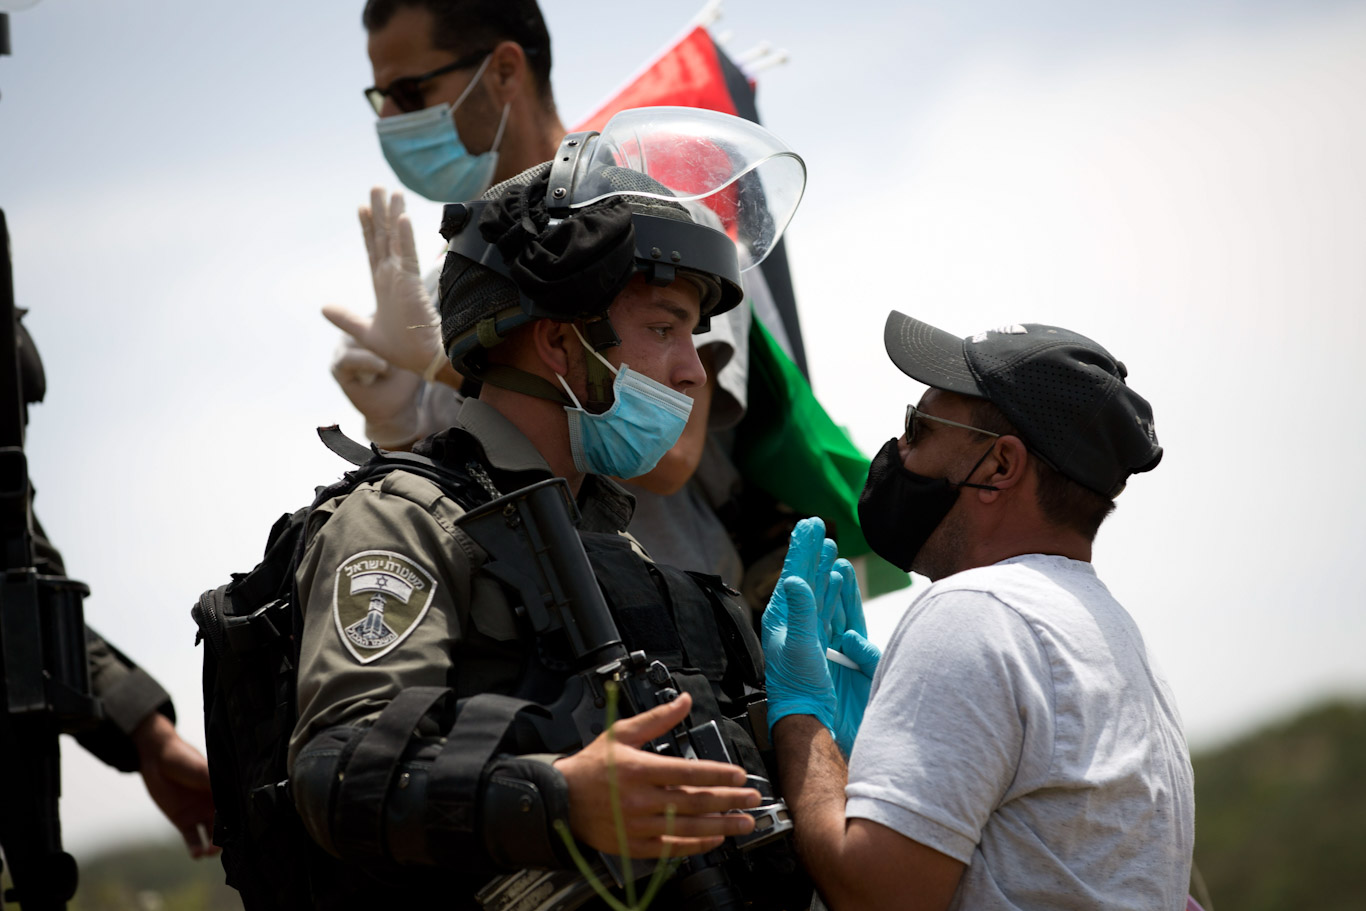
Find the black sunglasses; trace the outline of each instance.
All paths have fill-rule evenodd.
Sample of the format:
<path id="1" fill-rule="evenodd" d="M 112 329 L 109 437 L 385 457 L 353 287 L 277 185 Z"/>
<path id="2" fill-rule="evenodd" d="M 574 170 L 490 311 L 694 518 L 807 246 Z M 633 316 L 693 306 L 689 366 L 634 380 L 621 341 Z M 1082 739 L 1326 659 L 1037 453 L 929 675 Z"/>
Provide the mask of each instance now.
<path id="1" fill-rule="evenodd" d="M 909 445 L 915 443 L 916 429 L 919 421 L 931 421 L 959 428 L 965 429 L 994 438 L 999 438 L 1001 434 L 931 415 L 921 410 L 912 404 L 908 404 L 905 415 L 905 437 Z"/>
<path id="2" fill-rule="evenodd" d="M 392 82 L 384 89 L 374 86 L 365 89 L 364 94 L 376 113 L 381 114 L 386 98 L 391 100 L 401 113 L 409 113 L 420 110 L 426 106 L 421 84 L 436 77 L 455 70 L 472 67 L 480 62 L 492 52 L 483 50 L 463 57 L 452 63 L 418 76 L 400 77 Z"/>

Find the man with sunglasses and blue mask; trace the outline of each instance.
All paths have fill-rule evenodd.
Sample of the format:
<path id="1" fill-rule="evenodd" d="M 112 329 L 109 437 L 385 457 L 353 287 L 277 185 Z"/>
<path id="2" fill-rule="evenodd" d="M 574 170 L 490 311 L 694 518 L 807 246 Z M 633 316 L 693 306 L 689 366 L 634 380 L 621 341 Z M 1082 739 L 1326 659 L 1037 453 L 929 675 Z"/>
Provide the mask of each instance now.
<path id="1" fill-rule="evenodd" d="M 658 566 L 626 532 L 634 503 L 611 479 L 649 472 L 679 438 L 692 408 L 687 392 L 706 381 L 691 333 L 742 300 L 738 245 L 756 265 L 778 240 L 800 197 L 805 169 L 793 154 L 755 124 L 711 111 L 645 109 L 620 113 L 602 132 L 567 136 L 554 158 L 488 190 L 479 200 L 446 206 L 441 233 L 450 241 L 439 289 L 442 349 L 457 368 L 482 382 L 480 393 L 464 402 L 452 426 L 419 442 L 413 450 L 467 479 L 460 490 L 399 470 L 322 504 L 312 513 L 296 582 L 304 613 L 298 676 L 298 718 L 289 752 L 291 794 L 305 826 L 322 849 L 339 859 L 314 886 L 319 908 L 431 902 L 462 909 L 509 884 L 496 876 L 524 868 L 571 870 L 571 858 L 555 826 L 565 826 L 585 849 L 621 854 L 613 806 L 624 815 L 624 838 L 634 858 L 707 855 L 756 830 L 754 811 L 770 778 L 751 724 L 749 704 L 762 695 L 762 654 L 745 609 L 717 577 Z M 526 594 L 507 557 L 461 523 L 479 504 L 554 478 L 565 479 L 582 519 L 572 540 L 547 541 L 541 550 L 582 546 L 624 645 L 660 663 L 682 695 L 618 722 L 611 735 L 582 736 L 573 721 L 580 703 L 564 703 L 575 667 L 567 629 L 531 620 L 547 607 Z M 699 881 L 683 867 L 659 898 L 669 908 L 694 890 L 774 911 L 805 909 L 811 892 L 784 843 L 698 867 Z M 762 166 L 780 173 L 740 185 L 735 223 L 716 229 L 696 220 L 685 194 L 656 180 L 644 163 L 667 166 L 697 147 L 698 135 L 710 137 L 741 175 Z M 687 718 L 689 727 L 715 720 L 730 762 L 685 759 L 644 748 Z M 723 177 L 692 195 L 726 191 L 736 183 Z"/>
<path id="2" fill-rule="evenodd" d="M 1192 769 L 1176 702 L 1132 618 L 1101 583 L 1091 564 L 1093 538 L 1131 475 L 1155 468 L 1161 458 L 1150 405 L 1127 385 L 1125 366 L 1092 340 L 1063 328 L 1017 324 L 962 339 L 895 311 L 886 322 L 884 345 L 897 368 L 930 388 L 906 412 L 904 436 L 889 441 L 874 459 L 859 506 L 863 530 L 877 554 L 933 580 L 900 621 L 882 656 L 866 642 L 856 585 L 839 564 L 817 521 L 798 526 L 778 591 L 763 620 L 770 722 L 802 859 L 829 909 L 903 908 L 1184 908 L 1190 875 L 1194 817 Z M 841 748 L 857 732 L 847 763 Z"/>
<path id="3" fill-rule="evenodd" d="M 363 93 L 377 118 L 376 129 L 385 158 L 407 188 L 438 203 L 476 198 L 488 187 L 551 157 L 565 132 L 557 114 L 550 84 L 551 44 L 536 0 L 368 0 L 362 13 L 375 83 Z M 448 422 L 458 408 L 461 378 L 441 355 L 437 333 L 412 328 L 435 324 L 436 271 L 423 280 L 402 194 L 375 188 L 360 214 L 378 306 L 372 318 L 329 304 L 323 314 L 346 333 L 332 363 L 333 376 L 366 420 L 366 436 L 385 448 L 402 448 Z"/>
<path id="4" fill-rule="evenodd" d="M 407 188 L 437 202 L 473 199 L 490 186 L 552 157 L 565 132 L 557 114 L 550 84 L 551 42 L 535 0 L 369 0 L 362 16 L 376 83 L 364 93 L 378 116 L 377 129 L 386 159 Z M 437 331 L 413 328 L 435 325 L 436 275 L 421 278 L 412 228 L 403 212 L 403 196 L 376 189 L 361 216 L 379 308 L 371 318 L 329 304 L 322 312 L 346 334 L 334 358 L 332 373 L 364 418 L 366 437 L 384 448 L 402 448 L 452 423 L 460 408 L 464 380 L 443 353 Z M 717 510 L 733 499 L 741 480 L 721 440 L 744 416 L 747 394 L 749 304 L 720 315 L 697 345 L 709 380 L 688 392 L 695 404 L 685 433 L 656 469 L 629 481 L 637 502 L 633 533 L 667 562 L 713 571 L 738 588 L 746 572 L 739 551 Z"/>
<path id="5" fill-rule="evenodd" d="M 406 187 L 436 202 L 473 199 L 493 185 L 549 157 L 565 133 L 557 115 L 549 81 L 551 61 L 550 40 L 535 0 L 425 0 L 369 0 L 362 15 L 376 84 L 364 92 L 379 118 L 375 125 L 386 160 Z"/>

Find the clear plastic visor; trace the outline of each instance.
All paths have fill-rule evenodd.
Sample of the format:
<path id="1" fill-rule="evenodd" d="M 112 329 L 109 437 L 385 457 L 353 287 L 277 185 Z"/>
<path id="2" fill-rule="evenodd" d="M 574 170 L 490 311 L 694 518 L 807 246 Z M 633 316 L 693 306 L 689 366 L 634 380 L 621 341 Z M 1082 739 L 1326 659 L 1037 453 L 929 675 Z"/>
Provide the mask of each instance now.
<path id="1" fill-rule="evenodd" d="M 681 202 L 697 201 L 707 206 L 720 220 L 720 227 L 735 242 L 742 272 L 759 264 L 777 244 L 802 198 L 806 176 L 804 162 L 788 145 L 759 125 L 735 116 L 698 108 L 656 107 L 625 110 L 614 116 L 577 161 L 568 205 L 577 209 L 612 196 L 635 196 Z M 668 188 L 670 194 L 629 189 L 606 183 L 603 168 L 625 168 L 645 175 Z"/>

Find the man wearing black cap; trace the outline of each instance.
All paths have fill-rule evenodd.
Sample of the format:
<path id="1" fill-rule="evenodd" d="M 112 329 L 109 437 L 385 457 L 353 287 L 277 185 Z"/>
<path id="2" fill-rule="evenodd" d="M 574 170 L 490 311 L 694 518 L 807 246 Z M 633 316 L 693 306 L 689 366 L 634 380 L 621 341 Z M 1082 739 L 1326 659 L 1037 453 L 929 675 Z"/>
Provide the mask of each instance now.
<path id="1" fill-rule="evenodd" d="M 1034 324 L 1010 326 L 961 339 L 894 311 L 884 330 L 887 351 L 900 370 L 930 387 L 916 406 L 907 406 L 904 436 L 887 443 L 873 462 L 859 508 L 864 532 L 878 554 L 933 581 L 902 618 L 875 673 L 863 722 L 847 766 L 828 730 L 847 727 L 847 702 L 837 699 L 825 648 L 841 644 L 836 577 L 819 587 L 812 571 L 787 576 L 764 624 L 770 718 L 803 859 L 830 908 L 1181 908 L 1186 900 L 1193 838 L 1193 781 L 1186 742 L 1171 690 L 1149 656 L 1138 628 L 1097 577 L 1090 563 L 1094 535 L 1130 476 L 1156 467 L 1161 457 L 1149 404 L 1125 384 L 1126 368 L 1097 343 L 1069 330 Z"/>

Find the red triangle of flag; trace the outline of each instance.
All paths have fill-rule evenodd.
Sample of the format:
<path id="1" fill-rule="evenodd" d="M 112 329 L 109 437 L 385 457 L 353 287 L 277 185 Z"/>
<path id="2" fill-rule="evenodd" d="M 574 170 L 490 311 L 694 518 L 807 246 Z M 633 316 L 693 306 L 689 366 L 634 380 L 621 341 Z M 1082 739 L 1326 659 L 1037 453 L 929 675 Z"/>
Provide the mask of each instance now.
<path id="1" fill-rule="evenodd" d="M 705 27 L 697 26 L 650 64 L 615 95 L 573 130 L 601 130 L 613 115 L 624 109 L 654 106 L 679 106 L 704 108 L 734 115 L 742 114 L 731 94 L 719 58 L 720 52 Z"/>

